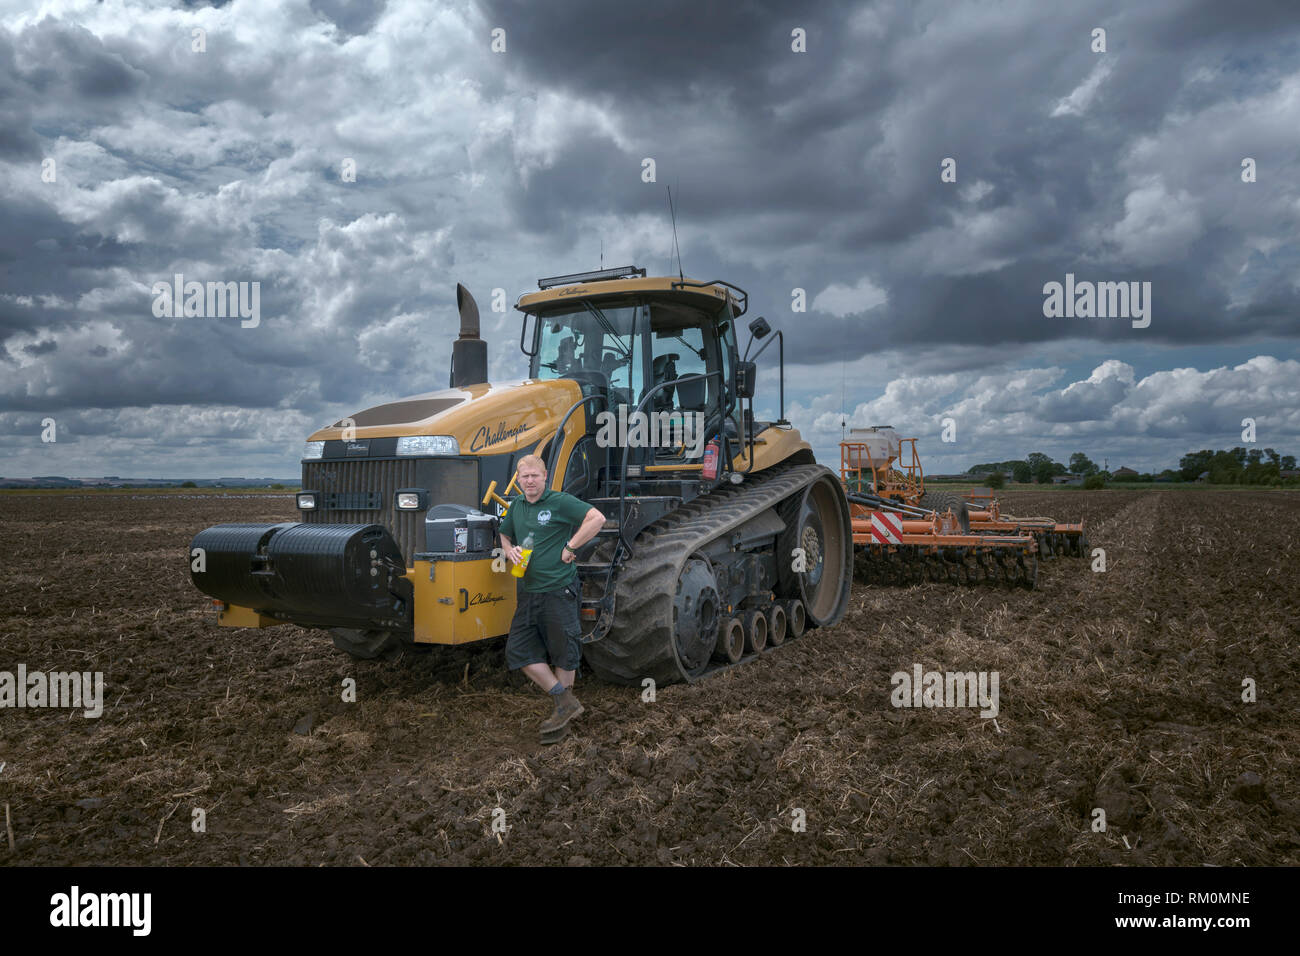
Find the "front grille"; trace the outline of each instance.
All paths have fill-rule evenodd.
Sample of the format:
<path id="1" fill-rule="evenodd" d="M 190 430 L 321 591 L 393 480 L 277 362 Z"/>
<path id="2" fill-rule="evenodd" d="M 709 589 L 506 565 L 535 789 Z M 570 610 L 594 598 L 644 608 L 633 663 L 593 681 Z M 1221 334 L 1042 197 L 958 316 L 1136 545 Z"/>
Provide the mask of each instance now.
<path id="1" fill-rule="evenodd" d="M 320 492 L 318 510 L 301 512 L 302 520 L 307 523 L 324 524 L 379 524 L 389 529 L 401 549 L 408 567 L 412 566 L 414 552 L 422 549 L 425 511 L 398 511 L 395 506 L 396 490 L 404 488 L 418 487 L 417 476 L 419 461 L 415 459 L 361 460 L 303 462 L 302 488 Z"/>
<path id="2" fill-rule="evenodd" d="M 318 510 L 300 512 L 302 521 L 315 524 L 380 524 L 391 532 L 401 550 L 408 568 L 412 566 L 415 553 L 425 550 L 424 529 L 426 510 L 397 510 L 394 502 L 399 489 L 428 489 L 431 506 L 447 503 L 476 506 L 480 497 L 478 463 L 474 458 L 442 458 L 327 458 L 303 463 L 302 489 L 318 492 Z"/>
<path id="3" fill-rule="evenodd" d="M 381 496 L 374 492 L 343 492 L 341 493 L 329 493 L 324 496 L 324 507 L 329 510 L 339 511 L 346 510 L 377 510 L 381 508 Z"/>

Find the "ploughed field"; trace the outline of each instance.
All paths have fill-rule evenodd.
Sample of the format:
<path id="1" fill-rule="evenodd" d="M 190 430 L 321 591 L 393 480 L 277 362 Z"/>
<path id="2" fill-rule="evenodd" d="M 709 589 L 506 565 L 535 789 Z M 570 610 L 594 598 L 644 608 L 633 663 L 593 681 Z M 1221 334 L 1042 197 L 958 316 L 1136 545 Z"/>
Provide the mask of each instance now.
<path id="1" fill-rule="evenodd" d="M 1036 591 L 941 586 L 855 587 L 847 619 L 692 686 L 661 687 L 652 703 L 639 691 L 581 679 L 577 691 L 587 709 L 563 744 L 541 748 L 536 725 L 550 710 L 546 697 L 507 678 L 501 644 L 406 654 L 394 661 L 352 662 L 321 633 L 284 626 L 259 631 L 220 629 L 186 573 L 191 535 L 215 522 L 292 520 L 291 497 L 0 496 L 0 671 L 103 671 L 104 715 L 89 720 L 78 710 L 0 709 L 0 802 L 8 803 L 15 850 L 0 831 L 2 865 L 93 864 L 1007 864 L 1280 864 L 1300 862 L 1297 685 L 1300 680 L 1300 495 L 1292 492 L 1104 491 L 1005 494 L 1004 511 L 1088 521 L 1092 546 L 1106 551 L 1104 574 L 1080 558 L 1043 561 Z M 987 720 L 974 708 L 895 708 L 891 674 L 922 670 L 999 672 L 998 716 Z M 355 678 L 357 702 L 342 701 L 345 678 Z M 1255 681 L 1257 702 L 1242 702 L 1244 679 Z M 1094 831 L 1095 807 L 1106 810 L 1106 831 Z M 206 832 L 194 832 L 195 808 L 205 811 Z"/>

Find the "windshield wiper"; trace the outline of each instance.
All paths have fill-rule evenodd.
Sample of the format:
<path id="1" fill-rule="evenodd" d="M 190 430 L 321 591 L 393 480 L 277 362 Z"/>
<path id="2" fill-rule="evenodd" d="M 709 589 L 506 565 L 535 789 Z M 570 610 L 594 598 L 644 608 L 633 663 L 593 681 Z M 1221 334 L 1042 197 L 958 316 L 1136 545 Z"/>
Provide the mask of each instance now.
<path id="1" fill-rule="evenodd" d="M 674 334 L 674 337 L 685 346 L 700 359 L 704 360 L 704 353 L 703 349 L 697 350 L 679 334 Z"/>
<path id="2" fill-rule="evenodd" d="M 624 357 L 630 361 L 631 357 L 630 351 L 624 347 L 619 338 L 619 334 L 601 311 L 588 301 L 582 299 L 582 304 L 596 319 L 608 336 L 612 337 L 613 342 L 622 353 Z"/>

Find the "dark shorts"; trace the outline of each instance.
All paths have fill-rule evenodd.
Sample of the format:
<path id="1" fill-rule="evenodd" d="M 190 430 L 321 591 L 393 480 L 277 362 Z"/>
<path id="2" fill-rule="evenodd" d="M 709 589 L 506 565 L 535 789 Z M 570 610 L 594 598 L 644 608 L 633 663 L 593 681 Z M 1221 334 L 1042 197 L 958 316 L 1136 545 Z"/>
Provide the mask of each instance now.
<path id="1" fill-rule="evenodd" d="M 506 644 L 506 661 L 509 669 L 514 670 L 533 663 L 548 663 L 555 668 L 577 671 L 581 656 L 580 591 L 576 581 L 567 586 L 550 592 L 527 592 L 520 586 L 517 590 L 517 607 Z"/>

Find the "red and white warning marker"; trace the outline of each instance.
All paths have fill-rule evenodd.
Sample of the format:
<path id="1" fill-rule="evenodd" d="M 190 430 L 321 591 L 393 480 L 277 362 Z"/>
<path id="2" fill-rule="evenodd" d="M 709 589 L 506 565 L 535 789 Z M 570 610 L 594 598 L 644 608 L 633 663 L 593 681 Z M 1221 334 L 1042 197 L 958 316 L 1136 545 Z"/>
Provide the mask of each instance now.
<path id="1" fill-rule="evenodd" d="M 901 536 L 903 532 L 901 516 L 895 513 L 875 511 L 871 515 L 871 534 L 874 542 L 884 544 L 901 544 Z"/>

